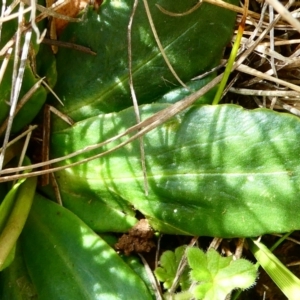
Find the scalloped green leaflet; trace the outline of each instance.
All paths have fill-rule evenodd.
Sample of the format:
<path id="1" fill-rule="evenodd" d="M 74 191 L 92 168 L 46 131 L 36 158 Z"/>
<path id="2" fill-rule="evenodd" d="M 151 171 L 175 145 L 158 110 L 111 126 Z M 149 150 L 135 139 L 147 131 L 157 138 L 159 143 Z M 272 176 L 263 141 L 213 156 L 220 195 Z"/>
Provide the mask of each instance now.
<path id="1" fill-rule="evenodd" d="M 253 285 L 257 276 L 257 271 L 254 265 L 249 261 L 242 259 L 233 260 L 233 256 L 223 257 L 214 249 L 209 249 L 206 254 L 198 248 L 188 248 L 186 253 L 189 266 L 191 267 L 190 276 L 193 281 L 197 283 L 192 290 L 193 295 L 196 299 L 211 300 L 213 299 L 217 300 L 226 299 L 226 296 L 234 289 L 240 288 L 241 289 L 246 289 Z"/>
<path id="2" fill-rule="evenodd" d="M 158 280 L 163 283 L 164 289 L 170 289 L 177 274 L 178 267 L 180 263 L 186 249 L 186 245 L 178 247 L 173 251 L 168 250 L 168 251 L 163 252 L 160 258 L 159 263 L 160 266 L 155 269 L 154 273 Z M 189 275 L 190 269 L 186 267 L 184 271 L 181 275 L 179 281 L 180 286 L 182 291 L 184 290 L 188 290 L 190 286 L 190 282 Z"/>
<path id="3" fill-rule="evenodd" d="M 149 196 L 145 197 L 138 142 L 134 142 L 119 150 L 102 158 L 59 172 L 57 178 L 66 205 L 81 217 L 76 201 L 67 198 L 74 194 L 86 199 L 87 208 L 93 194 L 93 201 L 105 205 L 118 199 L 124 205 L 132 205 L 148 217 L 155 228 L 163 232 L 228 237 L 255 236 L 272 232 L 286 232 L 300 228 L 299 209 L 300 179 L 299 175 L 300 129 L 299 118 L 286 114 L 281 114 L 265 109 L 248 111 L 234 105 L 208 106 L 194 107 L 147 134 L 144 138 L 147 172 L 149 187 Z M 71 128 L 54 133 L 52 139 L 52 152 L 55 157 L 60 157 L 66 154 L 107 139 L 123 131 L 135 122 L 133 109 L 129 108 L 121 112 L 99 116 L 77 123 Z M 168 106 L 154 104 L 140 107 L 143 119 Z M 102 219 L 101 210 L 90 213 L 90 218 Z M 67 161 L 74 161 L 100 152 L 95 151 Z M 109 148 L 103 147 L 101 152 Z M 114 226 L 113 219 L 110 226 Z"/>
<path id="4" fill-rule="evenodd" d="M 66 209 L 37 195 L 26 225 L 22 234 L 21 244 L 25 261 L 31 280 L 35 287 L 39 299 L 70 299 L 74 300 L 91 299 L 115 300 L 124 299 L 153 299 L 144 282 L 118 255 L 111 247 L 106 244 L 103 240 L 75 215 Z"/>
<path id="5" fill-rule="evenodd" d="M 133 0 L 125 0 L 121 1 L 105 1 L 98 14 L 91 9 L 83 22 L 69 25 L 60 39 L 89 47 L 98 54 L 96 56 L 91 55 L 74 50 L 66 49 L 60 49 L 57 55 L 57 61 L 58 79 L 55 91 L 64 102 L 65 106 L 62 111 L 77 121 L 100 114 L 121 110 L 132 105 L 128 79 L 128 50 L 127 31 L 133 4 Z M 205 3 L 198 9 L 189 15 L 177 18 L 169 16 L 161 12 L 154 4 L 158 4 L 166 9 L 177 12 L 185 12 L 195 5 L 195 0 L 176 1 L 170 0 L 160 0 L 156 1 L 148 1 L 153 19 L 159 38 L 172 65 L 183 82 L 187 82 L 193 77 L 211 69 L 219 64 L 224 48 L 231 38 L 235 19 L 235 13 L 225 9 Z M 180 85 L 171 73 L 160 53 L 152 33 L 142 0 L 138 4 L 133 23 L 132 34 L 132 64 L 134 88 L 140 104 L 151 103 L 175 87 Z M 238 4 L 236 0 L 229 1 Z"/>

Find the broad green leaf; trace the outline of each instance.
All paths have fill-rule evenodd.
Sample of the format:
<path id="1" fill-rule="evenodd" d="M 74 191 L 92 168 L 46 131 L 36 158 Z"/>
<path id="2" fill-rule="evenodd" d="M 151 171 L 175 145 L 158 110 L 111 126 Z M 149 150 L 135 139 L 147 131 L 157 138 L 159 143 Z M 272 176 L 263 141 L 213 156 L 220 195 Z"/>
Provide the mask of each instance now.
<path id="1" fill-rule="evenodd" d="M 75 50 L 60 49 L 57 55 L 58 81 L 55 90 L 65 104 L 63 111 L 76 121 L 82 120 L 100 113 L 118 111 L 132 105 L 128 79 L 128 27 L 134 0 L 123 0 L 119 1 L 105 1 L 101 7 L 99 14 L 91 10 L 86 15 L 83 22 L 70 24 L 62 35 L 62 40 L 89 47 L 98 54 L 90 55 Z M 210 70 L 219 64 L 224 48 L 230 40 L 235 20 L 235 13 L 230 11 L 204 2 L 200 8 L 187 16 L 177 17 L 172 17 L 158 10 L 157 4 L 170 11 L 179 12 L 184 12 L 196 5 L 194 0 L 177 1 L 169 0 L 148 1 L 157 34 L 173 67 L 183 82 L 187 82 L 195 76 Z M 140 104 L 152 102 L 179 85 L 167 66 L 160 52 L 150 27 L 143 1 L 141 0 L 137 7 L 133 22 L 132 33 L 132 64 L 134 88 Z M 236 0 L 232 0 L 231 3 L 239 4 Z"/>
<path id="2" fill-rule="evenodd" d="M 157 291 L 155 291 L 153 286 L 153 282 L 150 281 L 149 275 L 146 271 L 145 267 L 138 257 L 136 256 L 130 255 L 132 256 L 121 255 L 122 259 L 137 273 L 146 284 L 153 298 L 155 299 L 155 293 L 156 295 Z"/>
<path id="3" fill-rule="evenodd" d="M 299 298 L 300 292 L 300 281 L 278 258 L 263 244 L 259 242 L 248 239 L 249 247 L 251 251 L 257 260 L 258 262 L 274 282 L 280 289 L 284 293 L 287 298 L 291 300 L 295 300 Z"/>
<path id="4" fill-rule="evenodd" d="M 183 87 L 180 87 L 173 89 L 169 92 L 164 95 L 158 100 L 157 99 L 156 103 L 168 103 L 170 104 L 175 103 L 181 100 L 190 95 L 198 90 L 199 90 L 211 81 L 215 76 L 215 74 L 213 73 L 200 80 L 192 80 L 186 83 L 187 88 Z M 217 86 L 213 88 L 201 97 L 194 103 L 195 105 L 206 104 L 211 104 L 217 89 Z"/>
<path id="5" fill-rule="evenodd" d="M 41 44 L 39 47 L 39 52 L 37 53 L 36 60 L 36 71 L 40 78 L 41 77 L 45 77 L 45 79 L 48 85 L 52 88 L 55 84 L 57 80 L 56 61 L 55 57 L 51 49 L 48 45 Z"/>
<path id="6" fill-rule="evenodd" d="M 19 243 L 17 243 L 17 249 L 16 254 L 14 260 L 9 267 L 4 270 L 0 273 L 0 300 L 32 300 L 37 299 L 37 296 L 34 285 L 32 283 L 25 265 Z"/>
<path id="7" fill-rule="evenodd" d="M 76 181 L 73 181 L 74 185 L 68 185 L 69 187 L 62 185 L 60 187 L 60 192 L 63 199 L 63 205 L 69 209 L 83 220 L 89 227 L 98 232 L 126 232 L 136 224 L 138 220 L 135 217 L 135 211 L 131 204 L 125 201 L 117 195 L 108 191 L 109 196 L 100 196 L 97 191 L 92 190 L 84 179 L 77 178 Z M 54 200 L 56 199 L 51 187 L 48 187 L 41 190 L 50 198 Z M 60 182 L 60 175 L 57 175 L 57 178 Z"/>
<path id="8" fill-rule="evenodd" d="M 105 300 L 118 299 L 152 299 L 151 295 L 141 278 L 119 257 L 117 253 L 81 220 L 68 210 L 36 194 L 32 209 L 26 225 L 22 234 L 21 244 L 26 265 L 31 279 L 35 287 L 39 299 L 70 299 L 74 300 L 91 299 L 101 299 Z"/>
<path id="9" fill-rule="evenodd" d="M 249 111 L 234 105 L 208 106 L 194 107 L 173 118 L 158 128 L 148 133 L 144 138 L 149 195 L 145 196 L 138 140 L 110 154 L 81 165 L 58 172 L 57 177 L 65 205 L 81 217 L 80 208 L 88 207 L 90 202 L 103 207 L 113 207 L 117 210 L 128 209 L 132 206 L 146 215 L 154 227 L 162 232 L 225 237 L 255 236 L 271 232 L 286 232 L 300 228 L 299 209 L 300 180 L 298 156 L 299 150 L 300 126 L 299 119 L 291 115 L 279 113 L 264 109 Z M 52 137 L 52 153 L 54 157 L 59 157 L 110 138 L 135 124 L 134 110 L 130 108 L 118 113 L 102 115 L 80 122 L 67 129 L 55 132 Z M 155 104 L 140 107 L 143 120 L 169 105 Z M 115 146 L 117 141 L 105 146 L 68 160 L 64 163 L 77 161 Z M 90 213 L 89 219 L 103 219 L 107 221 L 106 230 L 110 226 L 114 227 L 114 221 L 110 223 L 99 209 Z M 80 203 L 76 203 L 76 198 L 71 199 L 72 194 L 81 199 Z"/>
<path id="10" fill-rule="evenodd" d="M 166 289 L 170 289 L 175 278 L 178 268 L 180 262 L 184 253 L 186 246 L 181 246 L 177 248 L 176 248 L 174 252 L 172 251 L 166 251 L 161 255 L 160 260 L 160 267 L 157 267 L 154 272 L 156 276 L 159 281 L 163 282 L 164 288 Z M 189 269 L 187 268 L 186 268 L 181 277 L 179 282 L 182 289 L 183 290 L 188 289 L 189 285 L 189 281 L 188 274 Z"/>
<path id="11" fill-rule="evenodd" d="M 223 257 L 213 249 L 208 250 L 206 254 L 201 250 L 197 248 L 188 248 L 186 253 L 188 262 L 192 270 L 190 274 L 192 280 L 198 282 L 192 291 L 196 299 L 212 300 L 222 300 L 234 289 L 238 288 L 245 289 L 250 287 L 255 281 L 257 275 L 255 266 L 250 262 L 243 259 L 235 260 L 231 257 Z M 197 264 L 197 255 L 199 259 Z M 207 259 L 203 259 L 205 255 Z"/>

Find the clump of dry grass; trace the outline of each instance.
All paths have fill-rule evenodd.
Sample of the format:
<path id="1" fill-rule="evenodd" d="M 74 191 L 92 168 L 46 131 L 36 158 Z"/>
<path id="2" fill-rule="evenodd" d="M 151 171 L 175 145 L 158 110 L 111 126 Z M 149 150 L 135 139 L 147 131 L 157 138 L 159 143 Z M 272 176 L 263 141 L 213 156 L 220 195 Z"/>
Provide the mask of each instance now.
<path id="1" fill-rule="evenodd" d="M 283 9 L 277 13 L 273 7 L 275 1 L 270 1 L 262 3 L 252 0 L 250 3 L 250 9 L 259 14 L 248 16 L 245 30 L 237 60 L 244 58 L 244 64 L 237 67 L 237 71 L 234 72 L 232 81 L 229 85 L 228 89 L 230 93 L 238 94 L 236 96 L 230 95 L 227 99 L 234 99 L 247 107 L 265 107 L 286 110 L 300 117 L 299 103 L 300 99 L 300 89 L 299 85 L 300 81 L 300 60 L 299 56 L 300 52 L 300 46 L 299 23 L 297 19 L 300 13 L 296 2 L 289 2 L 285 5 L 290 7 L 288 15 Z M 293 25 L 295 22 L 299 24 L 296 29 Z M 287 16 L 282 18 L 281 13 Z"/>

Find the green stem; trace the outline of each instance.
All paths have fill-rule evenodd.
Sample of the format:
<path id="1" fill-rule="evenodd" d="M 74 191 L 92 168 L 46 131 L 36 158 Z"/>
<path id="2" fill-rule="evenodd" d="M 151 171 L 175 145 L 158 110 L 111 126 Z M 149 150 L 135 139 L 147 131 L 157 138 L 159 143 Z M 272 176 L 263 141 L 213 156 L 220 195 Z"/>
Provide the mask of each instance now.
<path id="1" fill-rule="evenodd" d="M 247 15 L 248 9 L 249 1 L 245 1 L 244 11 L 242 19 L 238 28 L 238 31 L 237 36 L 231 51 L 225 71 L 222 79 L 217 92 L 212 103 L 214 105 L 218 104 L 220 102 L 221 98 L 232 69 L 233 65 L 235 61 L 243 34 Z"/>
<path id="2" fill-rule="evenodd" d="M 244 32 L 240 32 L 240 26 L 239 28 L 236 40 L 232 48 L 224 74 L 219 86 L 218 90 L 216 94 L 212 103 L 214 105 L 218 104 L 220 101 L 227 82 L 231 72 L 233 64 L 234 64 L 235 60 L 240 44 L 243 33 Z"/>

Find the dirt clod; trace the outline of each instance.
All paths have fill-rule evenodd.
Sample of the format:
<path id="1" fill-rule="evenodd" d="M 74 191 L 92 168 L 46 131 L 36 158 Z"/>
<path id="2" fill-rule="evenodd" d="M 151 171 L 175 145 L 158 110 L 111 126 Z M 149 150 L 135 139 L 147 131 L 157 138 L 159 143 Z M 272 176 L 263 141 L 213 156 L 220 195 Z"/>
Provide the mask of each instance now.
<path id="1" fill-rule="evenodd" d="M 150 252 L 152 248 L 156 246 L 153 240 L 154 234 L 153 230 L 146 219 L 141 219 L 133 228 L 129 230 L 128 234 L 123 234 L 119 239 L 115 246 L 116 249 L 124 252 L 125 255 L 129 255 L 133 252 L 135 253 Z"/>

